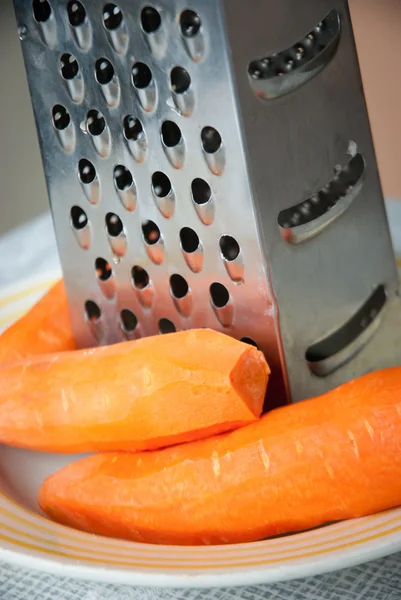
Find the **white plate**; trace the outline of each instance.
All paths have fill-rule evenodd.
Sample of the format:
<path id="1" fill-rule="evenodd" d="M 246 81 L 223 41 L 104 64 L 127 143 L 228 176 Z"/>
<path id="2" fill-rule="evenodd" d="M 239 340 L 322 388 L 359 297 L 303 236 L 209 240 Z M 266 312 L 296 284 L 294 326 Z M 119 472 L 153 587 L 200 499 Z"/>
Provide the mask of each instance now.
<path id="1" fill-rule="evenodd" d="M 88 535 L 56 524 L 43 517 L 37 507 L 36 501 L 37 491 L 44 477 L 77 457 L 60 456 L 0 447 L 0 559 L 29 568 L 70 577 L 120 584 L 168 587 L 196 587 L 248 585 L 280 581 L 314 575 L 366 562 L 401 550 L 401 507 L 370 517 L 341 523 L 309 532 L 256 543 L 216 547 L 169 547 L 125 542 Z M 26 282 L 0 295 L 0 331 L 21 315 L 48 287 L 50 279 Z"/>

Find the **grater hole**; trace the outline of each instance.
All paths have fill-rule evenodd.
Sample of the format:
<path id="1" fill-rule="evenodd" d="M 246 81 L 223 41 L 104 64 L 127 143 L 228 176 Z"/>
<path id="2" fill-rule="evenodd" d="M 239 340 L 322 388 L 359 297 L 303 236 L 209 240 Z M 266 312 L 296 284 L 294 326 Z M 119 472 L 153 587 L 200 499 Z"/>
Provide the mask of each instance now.
<path id="1" fill-rule="evenodd" d="M 47 0 L 33 0 L 32 4 L 34 19 L 39 23 L 45 23 L 50 18 L 52 11 L 50 4 Z"/>
<path id="2" fill-rule="evenodd" d="M 96 277 L 101 281 L 106 281 L 110 279 L 112 275 L 112 270 L 111 266 L 109 262 L 103 258 L 100 257 L 96 259 L 95 263 L 95 267 Z"/>
<path id="3" fill-rule="evenodd" d="M 159 333 L 162 334 L 168 334 L 176 332 L 176 328 L 172 321 L 166 318 L 163 318 L 159 320 Z"/>
<path id="4" fill-rule="evenodd" d="M 200 178 L 197 178 L 192 181 L 191 187 L 193 200 L 196 204 L 201 205 L 206 204 L 211 198 L 212 193 L 209 184 L 204 180 Z"/>
<path id="5" fill-rule="evenodd" d="M 185 227 L 180 230 L 180 237 L 181 247 L 183 251 L 189 254 L 194 253 L 199 248 L 200 242 L 199 238 L 196 232 L 192 229 L 188 227 Z"/>
<path id="6" fill-rule="evenodd" d="M 123 191 L 130 189 L 133 184 L 133 177 L 131 173 L 125 166 L 121 165 L 117 165 L 114 170 L 114 181 L 116 186 L 118 190 Z"/>
<path id="7" fill-rule="evenodd" d="M 143 89 L 147 88 L 150 84 L 152 80 L 152 73 L 150 69 L 146 64 L 141 62 L 138 62 L 133 65 L 132 70 L 132 81 L 134 86 L 138 89 Z"/>
<path id="8" fill-rule="evenodd" d="M 131 276 L 134 287 L 139 290 L 143 290 L 149 285 L 150 281 L 149 275 L 146 270 L 139 266 L 134 266 L 131 271 Z"/>
<path id="9" fill-rule="evenodd" d="M 107 30 L 112 31 L 118 29 L 122 23 L 123 19 L 123 15 L 120 9 L 117 5 L 112 3 L 109 3 L 104 6 L 103 11 L 103 21 L 104 25 Z"/>
<path id="10" fill-rule="evenodd" d="M 109 60 L 105 58 L 101 58 L 96 61 L 95 66 L 95 76 L 98 83 L 102 85 L 106 85 L 110 83 L 114 76 L 115 71 L 113 66 Z"/>
<path id="11" fill-rule="evenodd" d="M 328 65 L 335 53 L 338 46 L 340 35 L 340 14 L 334 9 L 301 40 L 280 52 L 254 60 L 248 65 L 248 73 L 252 88 L 258 97 L 268 100 L 287 94 L 309 81 Z"/>
<path id="12" fill-rule="evenodd" d="M 129 141 L 138 141 L 144 134 L 144 130 L 142 124 L 139 119 L 135 118 L 131 116 L 125 116 L 123 124 L 124 130 L 124 134 L 125 138 Z"/>
<path id="13" fill-rule="evenodd" d="M 167 120 L 163 122 L 161 129 L 161 134 L 163 143 L 168 147 L 172 148 L 176 146 L 181 142 L 182 136 L 181 131 L 177 124 L 172 121 Z"/>
<path id="14" fill-rule="evenodd" d="M 142 223 L 142 229 L 143 235 L 145 242 L 149 245 L 153 245 L 157 243 L 160 239 L 161 235 L 160 231 L 157 225 L 151 220 L 147 220 Z"/>
<path id="15" fill-rule="evenodd" d="M 258 345 L 252 338 L 248 337 L 242 337 L 240 341 L 244 343 L 248 344 L 258 349 L 259 349 L 259 347 Z"/>
<path id="16" fill-rule="evenodd" d="M 153 190 L 156 196 L 160 198 L 163 198 L 169 195 L 172 190 L 171 182 L 167 175 L 162 172 L 158 171 L 152 175 L 152 184 Z"/>
<path id="17" fill-rule="evenodd" d="M 213 282 L 210 287 L 210 294 L 213 305 L 217 308 L 223 308 L 227 306 L 230 300 L 230 296 L 228 291 L 226 287 L 222 284 L 217 282 Z"/>
<path id="18" fill-rule="evenodd" d="M 84 7 L 81 2 L 76 0 L 68 3 L 67 7 L 67 11 L 70 24 L 74 27 L 79 27 L 85 22 L 86 18 L 86 11 Z"/>
<path id="19" fill-rule="evenodd" d="M 71 223 L 74 229 L 78 231 L 84 229 L 88 224 L 88 219 L 87 215 L 83 209 L 78 206 L 73 206 L 70 211 L 70 215 Z"/>
<path id="20" fill-rule="evenodd" d="M 62 77 L 67 80 L 72 80 L 78 75 L 79 71 L 79 67 L 78 63 L 76 59 L 73 55 L 65 53 L 61 56 L 60 63 L 60 68 Z"/>
<path id="21" fill-rule="evenodd" d="M 191 84 L 191 78 L 188 72 L 183 67 L 177 66 L 171 70 L 170 77 L 170 81 L 172 90 L 177 94 L 182 94 L 186 92 L 189 88 Z"/>
<path id="22" fill-rule="evenodd" d="M 142 9 L 141 16 L 141 21 L 142 27 L 144 32 L 148 34 L 154 33 L 160 28 L 161 24 L 161 17 L 159 12 L 155 8 L 150 6 L 147 6 Z"/>
<path id="23" fill-rule="evenodd" d="M 214 128 L 210 126 L 207 126 L 202 129 L 201 134 L 201 139 L 203 150 L 208 154 L 213 154 L 217 152 L 221 148 L 222 144 L 222 139 L 218 131 Z"/>
<path id="24" fill-rule="evenodd" d="M 124 229 L 123 224 L 120 218 L 114 213 L 109 212 L 105 218 L 106 228 L 107 232 L 110 237 L 117 237 L 122 234 Z"/>
<path id="25" fill-rule="evenodd" d="M 345 364 L 364 347 L 379 325 L 380 321 L 380 315 L 385 306 L 387 299 L 385 285 L 379 285 L 365 302 L 347 322 L 325 338 L 313 344 L 306 350 L 305 358 L 312 373 L 320 377 L 325 377 Z"/>
<path id="26" fill-rule="evenodd" d="M 89 133 L 93 136 L 98 136 L 102 134 L 106 127 L 106 122 L 101 112 L 95 109 L 91 109 L 87 114 L 87 129 Z"/>
<path id="27" fill-rule="evenodd" d="M 280 211 L 277 220 L 283 238 L 290 243 L 300 243 L 313 237 L 319 233 L 345 212 L 359 193 L 363 185 L 365 169 L 365 162 L 363 156 L 356 152 L 342 169 L 339 165 L 334 169 L 335 175 L 330 181 L 314 194 L 302 202 L 287 209 Z M 350 147 L 354 144 L 350 141 Z"/>
<path id="28" fill-rule="evenodd" d="M 198 14 L 194 10 L 187 9 L 181 13 L 179 22 L 182 35 L 187 38 L 193 38 L 198 34 L 201 27 L 201 20 Z"/>
<path id="29" fill-rule="evenodd" d="M 182 299 L 188 294 L 189 290 L 189 286 L 185 278 L 178 274 L 173 274 L 170 278 L 170 285 L 171 293 L 175 299 Z"/>
<path id="30" fill-rule="evenodd" d="M 94 181 L 96 177 L 96 170 L 93 164 L 89 160 L 85 159 L 81 159 L 78 164 L 79 180 L 80 178 L 81 183 L 88 185 Z"/>
<path id="31" fill-rule="evenodd" d="M 65 107 L 61 105 L 55 105 L 52 110 L 53 123 L 55 128 L 60 131 L 65 130 L 69 125 L 71 121 L 70 115 Z"/>
<path id="32" fill-rule="evenodd" d="M 101 315 L 101 310 L 97 303 L 91 300 L 89 300 L 85 302 L 85 314 L 86 320 L 92 323 L 96 323 L 100 321 Z"/>
<path id="33" fill-rule="evenodd" d="M 120 314 L 121 324 L 123 331 L 127 333 L 132 333 L 137 327 L 138 323 L 138 319 L 132 311 L 128 309 L 123 309 Z"/>
<path id="34" fill-rule="evenodd" d="M 231 262 L 237 259 L 240 253 L 240 247 L 237 241 L 233 237 L 228 235 L 223 235 L 220 239 L 219 243 L 222 257 L 227 261 Z"/>

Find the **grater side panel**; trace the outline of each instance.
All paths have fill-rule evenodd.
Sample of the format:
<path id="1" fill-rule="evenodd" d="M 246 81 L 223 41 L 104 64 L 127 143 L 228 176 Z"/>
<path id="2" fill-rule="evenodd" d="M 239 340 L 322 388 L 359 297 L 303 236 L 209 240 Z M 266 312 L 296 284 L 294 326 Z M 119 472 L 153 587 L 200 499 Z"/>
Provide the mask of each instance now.
<path id="1" fill-rule="evenodd" d="M 29 2 L 14 0 L 61 261 L 78 345 L 84 347 L 180 329 L 209 326 L 239 338 L 250 338 L 264 350 L 276 376 L 277 397 L 284 398 L 285 369 L 282 364 L 275 303 L 269 289 L 266 263 L 260 245 L 252 195 L 245 166 L 242 134 L 239 125 L 220 3 L 210 0 L 191 6 L 201 16 L 201 36 L 186 40 L 180 32 L 180 14 L 189 7 L 183 0 L 160 0 L 155 4 L 163 26 L 150 36 L 141 27 L 142 2 L 119 0 L 123 19 L 116 30 L 106 30 L 101 5 L 95 0 L 82 1 L 87 17 L 78 30 L 69 24 L 66 1 L 51 0 L 51 21 L 37 24 Z M 179 127 L 182 144 L 161 144 L 161 124 L 167 120 Z M 202 136 L 206 127 L 217 129 L 223 144 L 217 151 L 204 152 Z M 109 62 L 115 72 L 110 84 L 98 83 L 97 60 L 106 58 L 105 81 Z M 192 79 L 188 90 L 173 93 L 171 87 L 172 68 L 180 67 L 176 86 L 185 86 L 185 70 Z M 152 176 L 157 175 L 155 187 L 163 192 L 165 182 L 160 173 L 169 178 L 171 193 L 158 197 L 152 186 Z M 118 182 L 133 180 L 130 188 L 118 190 L 113 179 L 116 167 L 125 167 L 118 172 Z M 77 60 L 80 77 L 65 80 L 60 73 L 62 63 L 70 76 Z M 89 182 L 93 165 L 97 176 L 89 183 L 82 183 L 78 175 L 80 161 L 90 161 L 80 175 Z M 191 194 L 207 194 L 209 185 L 210 201 L 192 199 Z M 176 297 L 171 296 L 170 277 L 177 283 Z M 151 83 L 146 86 L 146 65 L 152 71 Z M 135 65 L 139 85 L 135 89 L 132 70 Z M 187 293 L 182 295 L 182 277 L 187 285 Z M 67 110 L 70 120 L 65 129 L 66 116 L 61 109 Z M 189 252 L 184 254 L 181 245 L 188 244 Z M 194 231 L 200 243 L 194 248 Z M 138 118 L 143 129 L 138 137 Z M 174 139 L 174 126 L 168 132 Z M 225 252 L 230 260 L 222 260 Z"/>
<path id="2" fill-rule="evenodd" d="M 386 326 L 369 340 L 364 349 L 327 377 L 317 377 L 310 372 L 304 355 L 309 346 L 344 325 L 380 284 L 385 286 L 388 299 L 384 312 L 397 304 L 398 280 L 364 98 L 347 2 L 329 0 L 301 3 L 291 0 L 244 3 L 239 0 L 223 0 L 239 109 L 242 121 L 249 173 L 274 290 L 279 308 L 279 322 L 293 400 L 321 393 L 376 367 L 383 346 L 391 347 L 396 357 L 397 341 L 386 318 Z M 249 75 L 250 63 L 262 57 L 273 57 L 284 50 L 288 53 L 296 49 L 298 39 L 305 43 L 305 35 L 323 20 L 333 9 L 337 10 L 342 25 L 338 46 L 322 70 L 287 93 L 280 94 L 280 81 L 276 87 L 268 80 L 261 83 L 258 98 Z M 281 212 L 314 197 L 357 152 L 363 157 L 364 170 L 360 186 L 344 212 L 316 235 L 297 243 L 288 243 L 278 225 L 278 218 Z"/>

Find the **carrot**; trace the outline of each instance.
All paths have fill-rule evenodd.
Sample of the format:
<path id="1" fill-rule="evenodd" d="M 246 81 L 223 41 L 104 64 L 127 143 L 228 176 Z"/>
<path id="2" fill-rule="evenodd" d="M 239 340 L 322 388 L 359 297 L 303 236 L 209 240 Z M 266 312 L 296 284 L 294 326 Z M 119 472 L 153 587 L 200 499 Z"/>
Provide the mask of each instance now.
<path id="1" fill-rule="evenodd" d="M 146 450 L 200 438 L 248 424 L 260 416 L 267 384 L 269 369 L 262 353 L 246 344 L 211 330 L 197 330 L 152 337 L 88 350 L 82 350 L 42 356 L 0 366 L 0 443 L 32 449 L 59 452 L 75 452 L 121 450 Z"/>
<path id="2" fill-rule="evenodd" d="M 94 455 L 69 465 L 45 481 L 39 493 L 39 505 L 52 519 L 88 532 L 143 542 L 188 545 L 248 542 L 279 534 L 308 529 L 332 521 L 364 516 L 401 504 L 401 367 L 369 374 L 317 398 L 274 410 L 247 427 L 209 439 L 149 453 L 134 454 L 116 453 Z"/>
<path id="3" fill-rule="evenodd" d="M 32 355 L 73 350 L 75 346 L 65 290 L 63 281 L 59 281 L 18 321 L 9 327 L 0 337 L 0 363 L 11 362 Z"/>

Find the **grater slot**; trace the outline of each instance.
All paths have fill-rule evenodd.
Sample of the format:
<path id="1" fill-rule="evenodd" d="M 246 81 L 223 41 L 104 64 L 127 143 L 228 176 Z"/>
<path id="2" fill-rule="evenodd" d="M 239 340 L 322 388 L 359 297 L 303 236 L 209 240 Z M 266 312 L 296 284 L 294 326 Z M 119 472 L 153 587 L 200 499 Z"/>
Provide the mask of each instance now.
<path id="1" fill-rule="evenodd" d="M 203 57 L 205 50 L 205 41 L 201 18 L 194 10 L 186 9 L 181 14 L 179 18 L 179 26 L 186 50 L 191 59 L 195 62 L 199 62 Z"/>
<path id="2" fill-rule="evenodd" d="M 334 9 L 301 40 L 297 42 L 292 46 L 278 53 L 252 61 L 248 68 L 249 79 L 252 89 L 258 97 L 267 100 L 279 97 L 292 92 L 312 79 L 328 65 L 335 54 L 339 43 L 340 35 L 340 14 Z"/>
<path id="3" fill-rule="evenodd" d="M 194 111 L 195 103 L 195 96 L 191 84 L 192 83 L 190 75 L 186 69 L 180 66 L 174 66 L 170 72 L 170 87 L 173 101 L 178 112 L 185 117 L 190 117 Z"/>
<path id="4" fill-rule="evenodd" d="M 136 62 L 132 68 L 132 83 L 136 92 L 137 97 L 142 107 L 145 112 L 153 112 L 157 104 L 157 88 L 150 68 L 144 62 Z"/>
<path id="5" fill-rule="evenodd" d="M 86 10 L 82 3 L 77 0 L 71 0 L 67 6 L 67 11 L 69 23 L 72 35 L 76 44 L 81 50 L 86 51 L 92 46 L 92 30 L 87 15 Z"/>
<path id="6" fill-rule="evenodd" d="M 125 55 L 129 45 L 129 35 L 122 11 L 115 3 L 109 3 L 103 6 L 103 24 L 110 43 L 118 55 Z"/>
<path id="7" fill-rule="evenodd" d="M 60 59 L 60 74 L 63 79 L 65 87 L 72 101 L 77 104 L 81 104 L 84 98 L 84 81 L 77 59 L 72 54 L 64 53 Z"/>
<path id="8" fill-rule="evenodd" d="M 160 335 L 161 334 L 165 334 L 174 333 L 176 332 L 176 328 L 173 322 L 170 320 L 166 318 L 161 318 L 159 321 L 158 326 Z"/>
<path id="9" fill-rule="evenodd" d="M 116 290 L 116 283 L 112 268 L 109 262 L 103 258 L 98 257 L 95 262 L 95 271 L 97 280 L 100 288 L 102 292 L 106 298 L 111 299 L 115 296 Z"/>
<path id="10" fill-rule="evenodd" d="M 258 349 L 259 351 L 259 347 L 258 345 L 252 338 L 246 337 L 242 337 L 240 341 L 244 343 L 248 344 Z"/>
<path id="11" fill-rule="evenodd" d="M 116 76 L 114 68 L 111 62 L 106 58 L 102 57 L 97 60 L 95 64 L 95 77 L 101 89 L 103 95 L 107 103 L 110 108 L 115 108 L 119 105 L 121 94 L 120 83 L 118 77 Z"/>
<path id="12" fill-rule="evenodd" d="M 71 117 L 66 107 L 60 104 L 53 105 L 52 114 L 52 120 L 54 129 L 59 142 L 64 151 L 69 154 L 74 151 L 76 143 L 76 133 L 75 128 L 71 120 Z"/>
<path id="13" fill-rule="evenodd" d="M 102 311 L 101 310 L 97 303 L 92 300 L 86 300 L 84 307 L 84 313 L 85 319 L 92 334 L 98 343 L 102 343 L 102 339 L 104 338 L 104 327 Z"/>
<path id="14" fill-rule="evenodd" d="M 197 234 L 194 230 L 188 227 L 185 227 L 180 230 L 180 243 L 182 252 L 185 260 L 189 268 L 195 273 L 199 273 L 203 267 L 204 258 L 203 247 Z"/>
<path id="15" fill-rule="evenodd" d="M 236 239 L 229 235 L 223 235 L 220 239 L 219 243 L 221 256 L 228 274 L 235 283 L 242 283 L 244 280 L 244 262 L 240 246 Z"/>
<path id="16" fill-rule="evenodd" d="M 99 307 L 94 301 L 90 300 L 88 300 L 85 304 L 85 315 L 87 320 L 92 322 L 97 324 L 100 320 L 101 316 L 101 311 Z"/>
<path id="17" fill-rule="evenodd" d="M 57 24 L 51 6 L 47 0 L 33 0 L 32 5 L 33 16 L 39 31 L 41 37 L 44 43 L 48 45 L 51 49 L 57 44 Z"/>
<path id="18" fill-rule="evenodd" d="M 126 254 L 127 248 L 127 238 L 125 229 L 122 221 L 119 216 L 114 213 L 110 212 L 106 214 L 105 221 L 106 230 L 110 246 L 114 255 L 115 262 L 118 262 Z"/>
<path id="19" fill-rule="evenodd" d="M 211 303 L 217 318 L 223 327 L 228 327 L 232 324 L 234 311 L 232 299 L 228 290 L 224 285 L 219 282 L 215 282 L 209 287 Z"/>
<path id="20" fill-rule="evenodd" d="M 203 224 L 208 226 L 213 223 L 215 216 L 215 210 L 216 210 L 214 198 L 210 185 L 202 178 L 195 178 L 191 184 L 191 195 L 194 207 L 200 220 L 201 220 Z"/>
<path id="21" fill-rule="evenodd" d="M 78 177 L 85 195 L 90 203 L 95 205 L 99 203 L 100 197 L 100 184 L 98 176 L 96 170 L 94 166 L 89 160 L 82 158 L 78 164 Z"/>
<path id="22" fill-rule="evenodd" d="M 174 122 L 170 120 L 167 120 L 162 123 L 161 130 L 161 138 L 164 151 L 171 165 L 176 169 L 180 169 L 184 166 L 186 150 L 184 138 L 178 125 Z"/>
<path id="23" fill-rule="evenodd" d="M 308 348 L 305 354 L 305 358 L 312 373 L 320 377 L 324 377 L 332 373 L 349 361 L 362 350 L 377 329 L 381 321 L 381 315 L 387 299 L 385 285 L 379 285 L 367 300 L 349 320 L 336 331 Z"/>
<path id="24" fill-rule="evenodd" d="M 170 292 L 173 299 L 175 305 L 179 313 L 184 317 L 188 317 L 192 314 L 193 301 L 192 294 L 190 289 L 188 283 L 184 277 L 178 274 L 173 274 L 170 278 Z"/>
<path id="25" fill-rule="evenodd" d="M 147 271 L 139 265 L 135 265 L 131 270 L 131 281 L 140 303 L 143 307 L 148 308 L 152 306 L 154 299 L 154 291 L 152 282 Z"/>
<path id="26" fill-rule="evenodd" d="M 222 175 L 223 171 L 224 171 L 226 159 L 225 150 L 221 136 L 217 129 L 211 126 L 205 126 L 201 132 L 201 142 L 204 158 L 211 172 L 216 175 Z"/>
<path id="27" fill-rule="evenodd" d="M 165 256 L 164 241 L 159 228 L 153 221 L 147 220 L 142 223 L 142 235 L 146 250 L 150 259 L 157 265 L 163 264 Z"/>
<path id="28" fill-rule="evenodd" d="M 114 169 L 113 175 L 114 183 L 117 193 L 121 202 L 126 209 L 131 212 L 135 210 L 137 202 L 137 189 L 132 174 L 129 169 L 122 165 L 117 165 Z"/>
<path id="29" fill-rule="evenodd" d="M 156 204 L 162 215 L 166 218 L 170 218 L 174 215 L 175 207 L 175 193 L 169 178 L 165 173 L 158 171 L 152 174 L 152 191 Z"/>
<path id="30" fill-rule="evenodd" d="M 94 148 L 101 158 L 106 158 L 109 156 L 111 149 L 111 138 L 110 131 L 104 116 L 98 109 L 92 109 L 88 111 L 86 119 L 86 132 L 90 135 Z"/>
<path id="31" fill-rule="evenodd" d="M 136 339 L 141 336 L 139 335 L 138 320 L 136 316 L 130 309 L 125 308 L 120 311 L 120 325 L 123 335 L 125 339 L 130 340 Z"/>
<path id="32" fill-rule="evenodd" d="M 82 249 L 87 250 L 90 248 L 92 235 L 91 234 L 91 229 L 88 217 L 85 211 L 80 207 L 74 204 L 70 211 L 70 223 L 75 236 L 78 242 Z"/>
<path id="33" fill-rule="evenodd" d="M 47 0 L 33 0 L 32 4 L 34 17 L 37 23 L 45 23 L 51 18 L 52 12 L 51 6 Z"/>
<path id="34" fill-rule="evenodd" d="M 288 209 L 281 211 L 278 216 L 278 223 L 282 237 L 288 242 L 295 244 L 305 241 L 317 235 L 346 211 L 358 195 L 363 187 L 365 168 L 365 162 L 361 154 L 356 153 L 349 161 L 344 168 L 336 167 L 334 178 L 316 193 L 302 202 Z"/>
<path id="35" fill-rule="evenodd" d="M 131 115 L 127 115 L 123 121 L 123 125 L 124 137 L 130 151 L 137 162 L 142 163 L 146 158 L 148 147 L 148 143 L 146 134 L 141 121 Z"/>
<path id="36" fill-rule="evenodd" d="M 167 46 L 167 40 L 163 26 L 161 16 L 157 9 L 152 6 L 145 6 L 141 12 L 141 21 L 142 31 L 149 47 L 153 55 L 156 59 L 160 59 L 164 57 Z"/>

